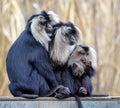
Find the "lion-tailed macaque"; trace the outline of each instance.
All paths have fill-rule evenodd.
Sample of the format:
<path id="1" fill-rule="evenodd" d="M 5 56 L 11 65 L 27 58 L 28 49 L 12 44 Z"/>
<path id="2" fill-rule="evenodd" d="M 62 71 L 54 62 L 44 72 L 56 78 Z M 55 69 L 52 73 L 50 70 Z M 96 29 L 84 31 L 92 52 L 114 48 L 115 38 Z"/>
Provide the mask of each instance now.
<path id="1" fill-rule="evenodd" d="M 81 43 L 82 36 L 80 30 L 70 22 L 66 23 L 60 23 L 52 27 L 54 28 L 53 39 L 50 50 L 51 63 L 53 67 L 53 72 L 54 70 L 56 77 L 56 81 L 57 79 L 58 83 L 63 85 L 65 84 L 59 83 L 62 81 L 60 73 L 61 74 L 67 67 L 67 65 L 68 59 L 70 55 L 76 46 L 77 45 Z M 61 92 L 60 88 L 56 93 L 56 97 L 58 98 L 62 98 L 66 97 L 70 95 L 70 94 L 71 93 L 67 94 L 63 92 L 61 94 L 60 90 Z M 65 88 L 68 89 L 70 88 Z M 58 77 L 60 78 L 57 78 Z"/>
<path id="2" fill-rule="evenodd" d="M 49 91 L 54 90 L 52 91 L 56 91 L 58 89 L 62 89 L 62 90 L 66 89 L 66 88 L 58 84 L 58 83 L 56 80 L 55 75 L 50 64 L 50 59 L 48 51 L 49 47 L 49 43 L 51 40 L 51 39 L 48 34 L 49 34 L 50 31 L 52 31 L 52 25 L 53 25 L 59 22 L 58 17 L 52 12 L 41 11 L 39 14 L 34 14 L 36 15 L 31 16 L 27 22 L 26 27 L 23 32 L 22 32 L 18 38 L 11 47 L 9 51 L 7 56 L 6 63 L 7 71 L 10 82 L 9 87 L 10 90 L 14 97 L 15 96 L 20 97 L 20 96 L 28 98 L 36 98 L 40 96 L 44 96 L 48 95 Z"/>
<path id="3" fill-rule="evenodd" d="M 78 82 L 82 83 L 80 85 L 79 91 L 78 89 L 78 94 L 81 96 L 90 96 L 92 92 L 92 86 L 91 77 L 94 76 L 95 72 L 96 73 L 97 62 L 96 51 L 91 47 L 86 46 L 82 45 L 80 45 L 76 46 L 76 47 L 69 58 L 68 62 L 68 66 L 71 68 L 72 75 L 76 77 L 77 80 L 78 78 Z"/>

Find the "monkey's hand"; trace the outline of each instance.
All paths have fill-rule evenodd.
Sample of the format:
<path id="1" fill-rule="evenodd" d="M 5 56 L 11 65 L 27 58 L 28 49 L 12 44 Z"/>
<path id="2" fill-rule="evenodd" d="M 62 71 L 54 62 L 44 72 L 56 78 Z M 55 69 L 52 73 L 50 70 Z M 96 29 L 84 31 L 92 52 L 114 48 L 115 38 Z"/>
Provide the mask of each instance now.
<path id="1" fill-rule="evenodd" d="M 71 93 L 68 87 L 64 87 L 64 86 L 60 88 L 56 91 L 55 96 L 56 98 L 61 99 L 69 97 Z"/>
<path id="2" fill-rule="evenodd" d="M 87 89 L 84 87 L 80 87 L 78 91 L 78 95 L 81 96 L 87 96 Z"/>

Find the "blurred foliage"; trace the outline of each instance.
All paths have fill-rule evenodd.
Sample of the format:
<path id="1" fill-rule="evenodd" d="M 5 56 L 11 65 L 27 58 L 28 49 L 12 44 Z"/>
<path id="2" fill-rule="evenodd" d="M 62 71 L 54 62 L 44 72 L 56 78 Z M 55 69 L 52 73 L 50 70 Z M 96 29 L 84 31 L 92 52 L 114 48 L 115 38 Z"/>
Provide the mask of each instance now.
<path id="1" fill-rule="evenodd" d="M 8 50 L 12 44 L 16 39 L 22 31 L 24 29 L 27 18 L 28 18 L 33 14 L 38 13 L 42 10 L 51 10 L 57 13 L 63 21 L 71 21 L 81 29 L 83 36 L 83 43 L 86 45 L 94 47 L 96 49 L 98 56 L 98 68 L 96 76 L 93 79 L 94 89 L 94 93 L 107 93 L 111 95 L 119 95 L 120 93 L 120 0 L 1 0 L 0 3 L 0 57 L 0 96 L 5 96 L 11 95 L 8 89 L 9 80 L 8 79 L 6 71 L 6 57 Z"/>

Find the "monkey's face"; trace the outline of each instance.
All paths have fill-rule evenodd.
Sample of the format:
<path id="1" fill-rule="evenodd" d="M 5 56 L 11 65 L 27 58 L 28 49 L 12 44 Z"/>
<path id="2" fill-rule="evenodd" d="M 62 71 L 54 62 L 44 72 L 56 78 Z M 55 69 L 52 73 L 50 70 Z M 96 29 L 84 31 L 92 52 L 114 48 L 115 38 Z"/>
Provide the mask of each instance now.
<path id="1" fill-rule="evenodd" d="M 72 72 L 74 76 L 81 76 L 85 73 L 85 69 L 88 56 L 88 52 L 89 48 L 85 46 L 84 47 L 80 45 L 78 46 L 77 46 L 71 55 L 69 59 L 68 64 L 71 68 Z"/>
<path id="2" fill-rule="evenodd" d="M 89 55 L 88 50 L 89 52 L 89 47 L 85 47 L 84 45 L 84 47 L 80 45 L 77 45 L 73 52 L 72 53 L 68 61 L 68 65 L 74 65 L 72 64 L 78 62 L 79 65 L 79 62 L 85 63 L 86 62 L 88 58 L 88 53 Z"/>
<path id="3" fill-rule="evenodd" d="M 77 50 L 78 54 L 79 58 L 80 56 L 80 60 L 85 66 L 86 68 L 86 66 L 94 68 L 96 71 L 97 65 L 97 55 L 95 50 L 91 47 L 80 45 L 78 47 L 78 52 Z"/>
<path id="4" fill-rule="evenodd" d="M 61 24 L 59 28 L 58 26 L 56 30 L 55 33 L 56 31 L 55 38 L 56 43 L 57 42 L 61 42 L 61 44 L 64 44 L 69 46 L 73 46 L 74 44 L 74 47 L 77 42 L 78 36 L 76 33 L 76 29 L 72 23 L 68 22 L 69 23 Z"/>
<path id="5" fill-rule="evenodd" d="M 77 37 L 78 38 L 76 34 L 76 30 L 72 23 L 66 23 L 62 28 L 61 26 L 61 31 L 62 37 L 61 37 L 63 41 L 64 42 L 70 45 L 75 45 L 77 41 Z"/>
<path id="6" fill-rule="evenodd" d="M 95 69 L 95 71 L 97 66 L 96 61 L 97 63 L 96 58 L 96 53 L 94 49 L 90 47 L 81 45 L 77 45 L 77 46 L 71 55 L 68 61 L 68 66 L 70 66 L 73 72 L 73 75 L 77 76 L 78 75 L 82 76 L 81 75 L 83 74 L 86 67 L 91 67 Z"/>
<path id="7" fill-rule="evenodd" d="M 31 22 L 31 27 L 33 24 L 35 28 L 36 26 L 36 30 L 38 27 L 39 30 L 44 29 L 47 33 L 52 31 L 52 25 L 50 24 L 50 20 L 48 15 L 45 11 L 41 11 L 41 13 L 36 15 L 32 16 L 33 17 L 30 22 Z"/>
<path id="8" fill-rule="evenodd" d="M 79 37 L 76 31 L 77 31 L 75 27 L 72 23 L 68 22 L 69 23 L 62 23 L 58 25 L 54 26 L 53 25 L 54 30 L 53 39 L 53 46 L 52 46 L 50 54 L 53 61 L 59 63 L 57 64 L 62 64 L 66 63 L 71 53 L 77 44 L 77 43 L 79 39 Z"/>
<path id="9" fill-rule="evenodd" d="M 50 24 L 50 20 L 48 15 L 45 11 L 41 11 L 40 14 L 33 15 L 28 21 L 27 28 L 32 34 L 36 41 L 37 41 L 41 44 L 48 50 L 48 42 L 51 41 L 49 34 L 50 31 L 51 33 L 52 29 L 52 25 Z"/>
<path id="10" fill-rule="evenodd" d="M 77 49 L 77 53 L 76 51 L 78 58 L 79 56 L 80 61 L 84 63 L 86 63 L 86 62 L 88 58 L 89 53 L 88 50 L 89 52 L 89 47 L 84 46 L 83 48 L 83 46 L 79 46 Z"/>

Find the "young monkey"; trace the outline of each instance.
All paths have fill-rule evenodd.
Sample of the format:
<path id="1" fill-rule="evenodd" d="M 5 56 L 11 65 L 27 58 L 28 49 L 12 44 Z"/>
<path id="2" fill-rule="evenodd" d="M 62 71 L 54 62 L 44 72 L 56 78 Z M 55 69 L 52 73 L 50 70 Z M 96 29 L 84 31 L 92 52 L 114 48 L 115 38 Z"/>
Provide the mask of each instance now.
<path id="1" fill-rule="evenodd" d="M 94 76 L 95 72 L 96 74 L 97 62 L 96 51 L 91 47 L 80 45 L 76 46 L 76 47 L 73 52 L 69 58 L 68 63 L 68 65 L 71 69 L 72 75 L 78 78 L 76 79 L 80 81 L 77 82 L 81 82 L 77 85 L 80 86 L 79 91 L 78 89 L 78 94 L 81 96 L 90 96 L 92 92 L 92 86 L 91 77 Z"/>
<path id="2" fill-rule="evenodd" d="M 97 67 L 97 64 L 96 51 L 91 47 L 80 45 L 78 45 L 74 50 L 70 57 L 69 58 L 68 62 L 68 66 L 71 66 L 73 69 L 74 70 L 73 73 L 74 76 L 79 76 L 79 77 L 83 75 L 85 72 L 91 77 L 94 75 Z"/>

